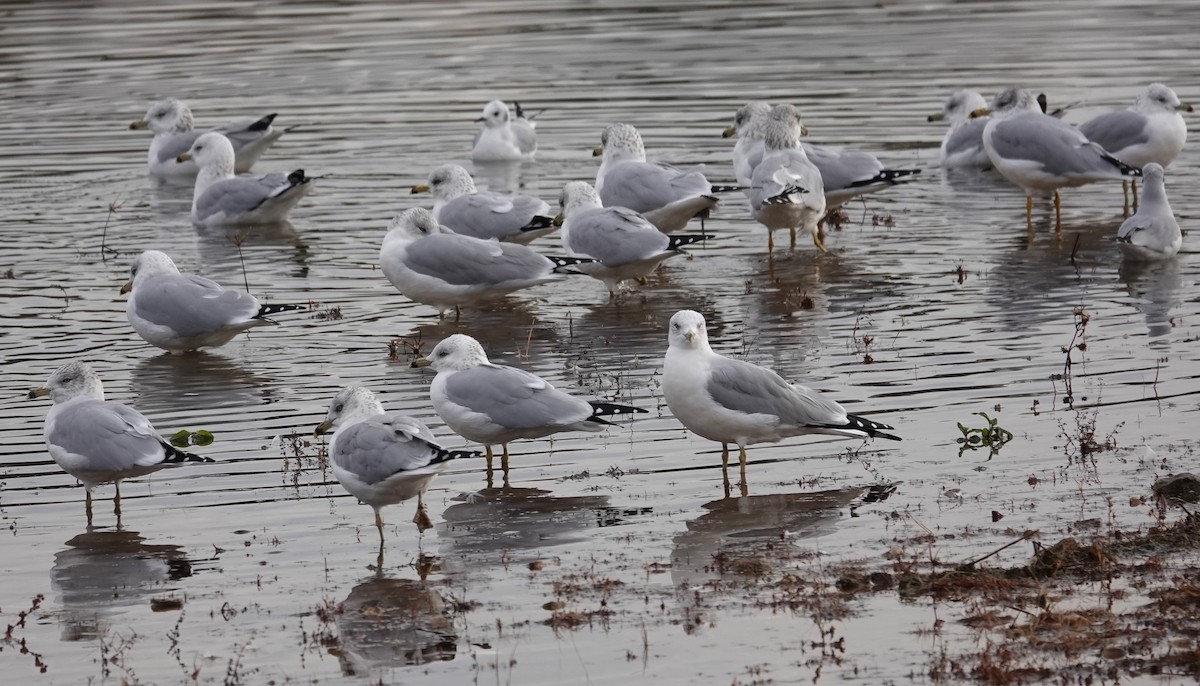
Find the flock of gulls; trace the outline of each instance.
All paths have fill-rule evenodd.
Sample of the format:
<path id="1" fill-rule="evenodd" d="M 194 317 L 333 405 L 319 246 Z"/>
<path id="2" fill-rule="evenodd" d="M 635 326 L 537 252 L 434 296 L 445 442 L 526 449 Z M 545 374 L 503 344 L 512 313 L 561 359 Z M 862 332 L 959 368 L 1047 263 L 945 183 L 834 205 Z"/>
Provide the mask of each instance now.
<path id="1" fill-rule="evenodd" d="M 825 252 L 825 219 L 850 199 L 916 179 L 919 169 L 888 169 L 870 153 L 826 148 L 800 140 L 808 133 L 793 105 L 752 102 L 739 109 L 724 136 L 737 138 L 731 157 L 736 185 L 713 185 L 699 168 L 681 169 L 648 159 L 638 129 L 624 122 L 605 127 L 594 154 L 602 158 L 594 184 L 571 180 L 560 192 L 557 213 L 541 198 L 478 190 L 468 170 L 453 163 L 437 167 L 411 193 L 430 193 L 433 208 L 408 208 L 391 221 L 379 253 L 383 275 L 405 296 L 445 313 L 576 273 L 596 278 L 614 298 L 625 281 L 641 280 L 689 245 L 709 239 L 702 225 L 724 194 L 744 193 L 750 217 L 767 229 L 769 255 L 774 249 L 774 231 L 788 229 L 793 250 L 801 231 Z M 383 550 L 382 507 L 416 498 L 419 530 L 432 526 L 422 498 L 432 479 L 454 459 L 486 456 L 489 485 L 493 474 L 493 446 L 501 447 L 501 469 L 507 484 L 510 442 L 568 431 L 603 431 L 610 419 L 646 411 L 639 408 L 577 397 L 524 370 L 491 362 L 478 340 L 455 333 L 411 364 L 436 371 L 429 393 L 432 406 L 449 430 L 484 447 L 484 451 L 450 450 L 417 418 L 387 413 L 371 391 L 356 385 L 340 390 L 315 433 L 334 432 L 328 446 L 333 475 L 348 492 L 373 508 Z M 1124 181 L 1137 211 L 1120 226 L 1117 242 L 1130 258 L 1167 259 L 1178 253 L 1182 239 L 1164 190 L 1164 171 L 1182 150 L 1187 130 L 1180 111 L 1191 111 L 1168 86 L 1151 83 L 1130 108 L 1104 113 L 1076 127 L 1045 111 L 1044 99 L 1012 87 L 988 102 L 972 90 L 955 92 L 932 119 L 950 123 L 941 147 L 941 167 L 993 170 L 1025 191 L 1030 222 L 1034 196 L 1053 194 L 1059 219 L 1060 189 L 1110 179 Z M 729 446 L 739 447 L 741 494 L 747 494 L 746 446 L 807 434 L 900 440 L 892 427 L 854 415 L 813 389 L 788 382 L 770 369 L 713 352 L 702 314 L 684 309 L 670 318 L 661 390 L 674 417 L 693 433 L 721 444 L 725 492 L 730 495 Z M 191 219 L 202 227 L 280 223 L 314 185 L 302 169 L 286 174 L 249 175 L 251 166 L 286 130 L 273 127 L 273 115 L 198 132 L 187 105 L 173 99 L 155 103 L 131 128 L 152 130 L 148 163 L 150 175 L 195 180 Z M 54 462 L 85 485 L 88 525 L 92 524 L 92 489 L 115 482 L 114 512 L 120 517 L 120 481 L 183 462 L 212 462 L 171 445 L 132 407 L 105 399 L 101 380 L 84 361 L 63 364 L 30 397 L 49 396 L 53 402 L 45 422 L 45 440 Z M 126 313 L 133 330 L 149 344 L 178 354 L 224 344 L 248 329 L 275 324 L 269 316 L 306 306 L 262 304 L 253 296 L 197 275 L 181 273 L 167 253 L 147 249 L 131 266 Z M 471 157 L 477 162 L 530 160 L 538 150 L 535 121 L 498 99 L 484 106 Z M 546 256 L 529 244 L 558 230 L 564 256 Z M 1136 179 L 1144 184 L 1139 204 Z M 683 233 L 695 221 L 700 231 Z"/>

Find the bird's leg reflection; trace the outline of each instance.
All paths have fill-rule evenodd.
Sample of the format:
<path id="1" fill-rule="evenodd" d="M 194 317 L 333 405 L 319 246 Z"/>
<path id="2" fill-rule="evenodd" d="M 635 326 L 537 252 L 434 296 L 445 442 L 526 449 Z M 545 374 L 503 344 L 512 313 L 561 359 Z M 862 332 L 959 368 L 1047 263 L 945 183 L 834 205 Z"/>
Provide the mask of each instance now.
<path id="1" fill-rule="evenodd" d="M 493 487 L 494 472 L 493 467 L 493 453 L 491 445 L 485 445 L 486 465 L 486 481 L 488 489 Z"/>
<path id="2" fill-rule="evenodd" d="M 740 492 L 743 497 L 748 496 L 748 481 L 746 472 L 747 458 L 746 450 L 744 446 L 740 446 L 740 452 L 739 456 L 740 464 Z"/>
<path id="3" fill-rule="evenodd" d="M 85 510 L 87 523 L 87 527 L 90 529 L 93 523 L 93 511 L 92 494 L 90 488 L 85 488 Z"/>
<path id="4" fill-rule="evenodd" d="M 1056 231 L 1061 231 L 1062 226 L 1061 217 L 1061 193 L 1056 189 L 1054 195 L 1055 219 L 1055 227 Z"/>
<path id="5" fill-rule="evenodd" d="M 794 227 L 789 227 L 790 241 L 790 250 L 794 251 L 796 247 L 797 231 L 796 227 L 792 226 Z"/>
<path id="6" fill-rule="evenodd" d="M 1123 213 L 1125 217 L 1129 217 L 1131 206 L 1129 196 L 1129 180 L 1122 180 L 1123 198 Z"/>
<path id="7" fill-rule="evenodd" d="M 502 448 L 501 465 L 504 483 L 507 485 L 509 472 L 509 453 L 507 443 L 502 443 Z"/>
<path id="8" fill-rule="evenodd" d="M 727 499 L 731 494 L 731 485 L 728 473 L 729 451 L 727 443 L 722 443 L 722 467 L 724 494 Z"/>
<path id="9" fill-rule="evenodd" d="M 120 497 L 120 492 L 119 488 L 120 480 L 114 482 L 115 491 L 114 502 L 114 514 L 119 521 L 121 516 Z"/>
<path id="10" fill-rule="evenodd" d="M 379 533 L 381 548 L 384 541 L 383 521 L 379 510 L 377 508 L 375 511 L 375 524 Z"/>
<path id="11" fill-rule="evenodd" d="M 1136 179 L 1131 179 L 1130 182 L 1132 192 L 1133 200 L 1133 204 L 1132 208 L 1135 213 L 1139 209 L 1139 203 L 1137 187 L 1137 183 Z"/>
<path id="12" fill-rule="evenodd" d="M 768 230 L 768 245 L 769 257 L 773 255 L 774 246 L 773 235 L 773 231 Z"/>
<path id="13" fill-rule="evenodd" d="M 1032 195 L 1027 195 L 1026 202 L 1026 211 L 1027 226 L 1031 231 L 1033 227 L 1032 218 L 1034 200 Z"/>

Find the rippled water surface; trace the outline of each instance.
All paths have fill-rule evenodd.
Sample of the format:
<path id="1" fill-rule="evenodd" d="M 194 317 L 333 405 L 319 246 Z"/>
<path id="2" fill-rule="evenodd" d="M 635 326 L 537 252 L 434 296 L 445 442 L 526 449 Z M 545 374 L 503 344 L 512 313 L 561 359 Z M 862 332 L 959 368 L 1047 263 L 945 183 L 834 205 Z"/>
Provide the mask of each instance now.
<path id="1" fill-rule="evenodd" d="M 1193 49 L 1200 11 L 1192 2 L 1125 2 L 607 3 L 522 1 L 507 3 L 6 3 L 0 6 L 0 236 L 0 359 L 3 369 L 0 499 L 0 614 L 10 624 L 38 593 L 46 598 L 18 633 L 46 665 L 6 644 L 0 666 L 17 683 L 148 682 L 336 682 L 348 675 L 391 683 L 703 683 L 924 678 L 938 608 L 878 595 L 836 626 L 847 643 L 839 661 L 810 648 L 826 626 L 807 615 L 705 597 L 715 554 L 769 541 L 834 561 L 881 560 L 893 538 L 936 532 L 941 559 L 966 560 L 993 550 L 1028 528 L 1053 537 L 1081 520 L 1140 527 L 1147 513 L 1123 504 L 1161 475 L 1193 466 L 1199 357 L 1191 318 L 1200 299 L 1193 236 L 1175 261 L 1145 268 L 1123 263 L 1112 239 L 1122 219 L 1120 188 L 1108 183 L 1065 192 L 1062 233 L 1043 202 L 1027 232 L 1022 194 L 998 177 L 946 175 L 936 167 L 942 127 L 924 121 L 953 89 L 969 85 L 989 94 L 1015 82 L 1076 106 L 1068 122 L 1130 102 L 1141 85 L 1161 79 L 1188 101 L 1200 100 Z M 718 237 L 611 303 L 599 282 L 576 276 L 441 323 L 432 309 L 400 297 L 377 269 L 379 243 L 393 214 L 428 198 L 407 193 L 437 163 L 468 160 L 475 116 L 494 97 L 540 110 L 538 158 L 515 169 L 475 169 L 481 185 L 534 192 L 553 204 L 565 181 L 595 178 L 592 150 L 604 125 L 624 120 L 640 128 L 651 158 L 705 166 L 711 180 L 731 182 L 731 143 L 718 135 L 747 99 L 795 102 L 815 142 L 874 151 L 887 165 L 923 167 L 916 181 L 846 206 L 850 220 L 819 257 L 807 244 L 768 263 L 763 232 L 733 196 L 705 226 Z M 371 511 L 344 493 L 305 442 L 340 386 L 361 382 L 459 448 L 427 401 L 431 374 L 411 368 L 402 338 L 425 349 L 455 331 L 478 337 L 493 360 L 535 371 L 572 393 L 640 405 L 650 413 L 601 433 L 514 443 L 512 487 L 487 489 L 475 464 L 449 470 L 427 495 L 436 528 L 418 537 L 410 503 L 385 510 L 388 551 L 378 571 Z M 668 318 L 683 307 L 706 314 L 713 345 L 824 390 L 851 410 L 896 426 L 903 443 L 800 439 L 750 449 L 749 498 L 723 500 L 719 447 L 685 432 L 662 402 L 660 379 Z M 191 227 L 190 188 L 158 185 L 146 176 L 147 134 L 126 129 L 157 97 L 185 99 L 202 125 L 278 111 L 276 125 L 295 126 L 256 166 L 256 171 L 303 169 L 322 178 L 285 227 L 241 233 Z M 47 403 L 23 398 L 64 359 L 90 360 L 113 399 L 134 404 L 165 432 L 206 427 L 218 437 L 203 453 L 218 460 L 126 482 L 121 528 L 110 513 L 111 485 L 98 490 L 96 529 L 85 530 L 82 487 L 52 464 L 41 437 Z M 250 290 L 265 302 L 314 302 L 314 307 L 203 355 L 171 356 L 147 345 L 127 326 L 118 290 L 139 250 L 166 250 L 183 269 Z M 1168 171 L 1168 194 L 1185 230 L 1200 206 L 1194 144 Z M 985 411 L 1015 435 L 997 457 L 957 450 L 958 422 L 978 426 Z M 1117 448 L 1079 465 L 1069 441 L 1088 421 Z M 1064 403 L 1064 348 L 1072 343 L 1079 308 L 1087 312 L 1086 350 L 1072 352 L 1073 408 Z M 564 612 L 593 613 L 581 627 L 546 624 Z M 1026 544 L 1000 554 L 997 564 L 1021 564 Z M 883 503 L 859 489 L 895 484 Z M 554 235 L 534 245 L 559 253 Z"/>

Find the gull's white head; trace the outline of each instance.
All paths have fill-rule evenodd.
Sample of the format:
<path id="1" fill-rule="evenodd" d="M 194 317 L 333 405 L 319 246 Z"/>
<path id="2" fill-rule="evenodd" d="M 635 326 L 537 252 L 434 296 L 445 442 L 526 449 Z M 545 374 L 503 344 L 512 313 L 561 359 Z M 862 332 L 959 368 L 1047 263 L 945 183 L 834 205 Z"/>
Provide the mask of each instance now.
<path id="1" fill-rule="evenodd" d="M 63 403 L 78 397 L 84 397 L 104 401 L 104 393 L 101 381 L 97 374 L 85 363 L 81 361 L 71 361 L 60 366 L 49 378 L 45 385 L 34 389 L 29 392 L 30 398 L 48 395 L 54 403 Z"/>
<path id="2" fill-rule="evenodd" d="M 569 218 L 574 212 L 603 207 L 596 189 L 590 184 L 582 181 L 572 181 L 564 185 L 559 197 L 559 205 L 563 218 Z"/>
<path id="3" fill-rule="evenodd" d="M 941 116 L 931 116 L 929 121 L 946 120 L 952 125 L 960 124 L 969 120 L 972 114 L 978 110 L 985 110 L 989 107 L 986 99 L 976 91 L 963 89 L 954 92 L 943 105 Z"/>
<path id="4" fill-rule="evenodd" d="M 463 371 L 489 362 L 482 347 L 476 339 L 464 334 L 455 334 L 439 342 L 427 357 L 428 363 L 435 371 Z"/>
<path id="5" fill-rule="evenodd" d="M 187 105 L 177 99 L 165 99 L 152 104 L 142 119 L 134 122 L 130 125 L 131 129 L 149 128 L 154 134 L 167 133 L 181 133 L 191 131 L 193 127 L 193 116 Z"/>
<path id="6" fill-rule="evenodd" d="M 603 130 L 601 137 L 601 146 L 594 151 L 593 155 L 603 155 L 604 161 L 617 160 L 625 160 L 646 161 L 645 152 L 642 139 L 637 129 L 631 125 L 623 123 L 611 124 Z"/>
<path id="7" fill-rule="evenodd" d="M 235 154 L 231 142 L 221 133 L 213 131 L 202 135 L 194 141 L 189 151 L 180 155 L 177 161 L 182 162 L 191 158 L 201 170 L 214 171 L 222 175 L 233 176 Z"/>
<path id="8" fill-rule="evenodd" d="M 385 242 L 390 240 L 401 239 L 409 241 L 440 233 L 451 233 L 448 229 L 440 225 L 429 210 L 419 207 L 407 209 L 392 219 L 388 226 Z"/>
<path id="9" fill-rule="evenodd" d="M 492 128 L 502 126 L 508 123 L 510 119 L 510 114 L 507 106 L 502 100 L 493 100 L 483 107 L 482 115 L 476 121 L 481 122 L 487 127 Z"/>
<path id="10" fill-rule="evenodd" d="M 975 110 L 973 114 L 977 116 L 989 115 L 999 119 L 1026 112 L 1042 113 L 1042 109 L 1033 93 L 1025 89 L 1013 87 L 1004 90 L 997 94 L 988 108 Z"/>
<path id="11" fill-rule="evenodd" d="M 681 310 L 671 317 L 669 326 L 668 339 L 670 347 L 687 350 L 704 349 L 708 347 L 708 343 L 705 318 L 700 313 L 690 310 Z"/>
<path id="12" fill-rule="evenodd" d="M 136 288 L 148 279 L 154 276 L 166 274 L 180 274 L 179 270 L 173 261 L 166 253 L 155 250 L 148 250 L 141 253 L 130 268 L 130 279 L 122 290 L 123 293 Z"/>
<path id="13" fill-rule="evenodd" d="M 1144 88 L 1136 98 L 1135 109 L 1146 112 L 1163 111 L 1193 111 L 1192 106 L 1182 103 L 1175 92 L 1166 85 L 1159 83 L 1152 83 Z"/>
<path id="14" fill-rule="evenodd" d="M 340 390 L 335 396 L 331 402 L 325 418 L 316 428 L 314 435 L 318 435 L 362 420 L 375 415 L 383 414 L 384 410 L 382 404 L 370 390 L 356 385 L 351 385 Z"/>
<path id="15" fill-rule="evenodd" d="M 761 138 L 763 127 L 772 108 L 769 102 L 762 101 L 752 101 L 742 106 L 736 113 L 732 125 L 724 130 L 722 136 L 726 138 L 736 136 L 740 138 L 753 139 Z"/>
<path id="16" fill-rule="evenodd" d="M 775 150 L 793 149 L 799 147 L 799 140 L 805 131 L 798 110 L 790 104 L 781 104 L 773 107 L 770 111 L 764 123 L 762 130 L 762 137 L 768 149 Z"/>
<path id="17" fill-rule="evenodd" d="M 412 193 L 430 192 L 435 199 L 441 201 L 449 201 L 461 196 L 476 192 L 476 187 L 472 178 L 468 171 L 460 165 L 452 164 L 444 164 L 431 171 L 427 179 L 427 183 L 413 187 Z"/>

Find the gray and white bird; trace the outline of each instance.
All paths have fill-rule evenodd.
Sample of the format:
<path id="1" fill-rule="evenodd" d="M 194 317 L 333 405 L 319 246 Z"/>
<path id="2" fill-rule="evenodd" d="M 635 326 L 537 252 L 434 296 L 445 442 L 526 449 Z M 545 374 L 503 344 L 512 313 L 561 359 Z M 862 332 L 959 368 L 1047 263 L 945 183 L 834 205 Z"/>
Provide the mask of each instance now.
<path id="1" fill-rule="evenodd" d="M 1163 167 L 1154 161 L 1143 167 L 1142 173 L 1144 191 L 1138 211 L 1124 221 L 1118 230 L 1117 241 L 1127 257 L 1137 260 L 1156 260 L 1170 258 L 1177 254 L 1182 244 L 1182 232 L 1174 216 L 1165 191 Z"/>
<path id="2" fill-rule="evenodd" d="M 620 282 L 631 279 L 643 279 L 651 273 L 665 260 L 685 254 L 683 247 L 713 237 L 702 235 L 666 235 L 640 214 L 624 207 L 603 207 L 595 188 L 585 182 L 573 181 L 564 186 L 559 199 L 562 223 L 560 236 L 564 250 L 573 257 L 590 258 L 595 262 L 577 265 L 578 270 L 603 282 L 608 289 L 610 297 L 614 297 Z"/>
<path id="3" fill-rule="evenodd" d="M 474 139 L 472 149 L 472 160 L 479 162 L 511 162 L 533 157 L 537 149 L 536 124 L 530 119 L 525 117 L 522 109 L 518 103 L 514 102 L 516 117 L 512 116 L 506 103 L 500 100 L 493 100 L 484 107 L 481 116 L 476 120 L 481 126 Z"/>
<path id="4" fill-rule="evenodd" d="M 941 143 L 940 152 L 941 165 L 943 169 L 970 169 L 987 170 L 992 168 L 992 162 L 983 143 L 983 133 L 988 121 L 986 117 L 971 117 L 974 112 L 988 108 L 988 101 L 977 91 L 963 89 L 954 92 L 945 102 L 941 112 L 927 116 L 928 121 L 947 121 L 949 127 Z"/>
<path id="5" fill-rule="evenodd" d="M 1026 192 L 1027 223 L 1032 223 L 1033 196 L 1054 193 L 1056 225 L 1061 225 L 1061 188 L 1078 186 L 1108 179 L 1121 179 L 1140 176 L 1141 170 L 1130 166 L 1113 156 L 1074 127 L 1042 112 L 1033 94 L 1021 88 L 1009 88 L 998 94 L 989 108 L 976 111 L 977 115 L 990 115 L 983 137 L 985 147 L 996 171 Z"/>
<path id="6" fill-rule="evenodd" d="M 520 290 L 555 281 L 564 274 L 563 268 L 594 262 L 589 259 L 546 257 L 526 245 L 488 240 L 458 234 L 438 224 L 431 213 L 423 208 L 409 208 L 393 219 L 380 249 L 380 265 L 385 276 L 399 292 L 412 300 L 438 308 L 439 318 L 452 307 L 459 316 L 460 306 L 498 298 Z"/>
<path id="7" fill-rule="evenodd" d="M 59 367 L 43 386 L 32 389 L 28 395 L 30 399 L 48 395 L 54 403 L 47 414 L 44 430 L 46 444 L 52 458 L 60 468 L 83 483 L 86 491 L 85 505 L 88 527 L 92 524 L 92 492 L 95 487 L 110 482 L 115 484 L 114 512 L 120 522 L 120 481 L 156 472 L 171 464 L 187 462 L 213 462 L 212 459 L 179 450 L 163 439 L 145 416 L 129 406 L 113 401 L 105 401 L 103 386 L 99 376 L 83 361 L 71 361 Z"/>
<path id="8" fill-rule="evenodd" d="M 361 386 L 351 385 L 340 390 L 330 403 L 326 417 L 315 429 L 314 436 L 334 430 L 328 449 L 332 473 L 344 489 L 375 511 L 375 527 L 379 530 L 381 555 L 384 537 L 381 508 L 417 497 L 418 502 L 414 522 L 422 533 L 433 526 L 423 502 L 423 495 L 436 476 L 454 459 L 482 456 L 479 452 L 444 449 L 424 423 L 407 415 L 385 413 L 382 404 L 371 391 Z"/>
<path id="9" fill-rule="evenodd" d="M 192 159 L 200 169 L 196 177 L 191 217 L 194 223 L 204 226 L 216 226 L 278 223 L 283 221 L 299 200 L 311 190 L 313 178 L 307 177 L 301 168 L 288 174 L 276 173 L 258 176 L 234 176 L 235 153 L 229 139 L 219 132 L 208 132 L 197 138 L 188 151 L 180 154 L 176 159 L 180 164 Z"/>
<path id="10" fill-rule="evenodd" d="M 603 156 L 597 174 L 595 186 L 604 207 L 624 207 L 643 215 L 664 233 L 670 233 L 682 229 L 694 218 L 704 219 L 718 206 L 718 199 L 713 193 L 737 189 L 723 186 L 713 186 L 704 175 L 701 166 L 683 170 L 664 163 L 647 162 L 643 141 L 637 129 L 629 124 L 619 123 L 605 127 L 601 137 L 601 146 L 594 149 L 593 156 Z"/>
<path id="11" fill-rule="evenodd" d="M 308 309 L 305 305 L 282 304 L 263 305 L 253 296 L 245 292 L 226 288 L 207 278 L 190 274 L 181 274 L 171 258 L 161 251 L 149 250 L 140 254 L 131 268 L 131 279 L 120 289 L 122 294 L 129 293 L 126 308 L 127 319 L 137 334 L 151 345 L 174 352 L 192 351 L 204 347 L 217 347 L 227 343 L 242 332 L 261 326 L 277 324 L 268 316 L 281 312 Z"/>
<path id="12" fill-rule="evenodd" d="M 893 427 L 848 414 L 840 405 L 808 387 L 787 382 L 772 370 L 747 362 L 722 356 L 709 347 L 705 318 L 696 311 L 680 310 L 670 320 L 662 383 L 664 397 L 671 412 L 686 428 L 702 437 L 722 444 L 722 463 L 727 491 L 729 487 L 728 472 L 729 444 L 739 445 L 743 495 L 746 488 L 746 447 L 755 443 L 776 442 L 788 437 L 811 434 L 822 434 L 854 438 L 882 438 L 901 440 L 888 432 Z"/>
<path id="13" fill-rule="evenodd" d="M 813 242 L 822 252 L 826 251 L 817 225 L 827 211 L 821 171 L 809 160 L 798 140 L 804 129 L 797 110 L 791 105 L 781 104 L 772 108 L 762 129 L 765 154 L 752 172 L 749 196 L 754 218 L 768 229 L 768 247 L 771 252 L 774 247 L 773 232 L 779 229 L 788 229 L 791 237 L 791 248 L 795 248 L 798 228 L 812 236 Z"/>
<path id="14" fill-rule="evenodd" d="M 196 175 L 199 169 L 194 162 L 178 163 L 176 158 L 181 154 L 189 151 L 192 145 L 205 131 L 194 130 L 193 114 L 185 103 L 172 98 L 153 103 L 142 118 L 131 123 L 129 129 L 148 129 L 154 133 L 148 153 L 148 167 L 151 175 L 171 177 L 187 177 Z M 235 152 L 235 173 L 246 173 L 270 146 L 290 129 L 277 129 L 271 126 L 277 114 L 273 113 L 257 119 L 241 120 L 208 130 L 220 132 L 229 138 Z"/>
<path id="15" fill-rule="evenodd" d="M 509 467 L 508 444 L 514 440 L 539 438 L 566 431 L 600 432 L 609 424 L 603 417 L 646 411 L 639 408 L 597 401 L 586 401 L 563 392 L 538 376 L 517 368 L 491 363 L 479 342 L 466 334 L 454 334 L 438 343 L 428 355 L 413 362 L 412 367 L 432 367 L 437 373 L 430 387 L 430 397 L 436 412 L 452 431 L 467 439 L 485 445 L 489 482 L 492 474 L 493 446 L 499 444 L 502 448 L 502 470 L 507 483 Z"/>
<path id="16" fill-rule="evenodd" d="M 469 172 L 459 165 L 447 164 L 436 168 L 428 175 L 427 183 L 414 186 L 411 190 L 412 194 L 429 192 L 434 198 L 433 217 L 440 223 L 456 233 L 482 239 L 495 239 L 503 241 L 524 244 L 553 231 L 554 227 L 549 204 L 537 197 L 525 194 L 509 195 L 487 191 L 478 191 Z"/>

